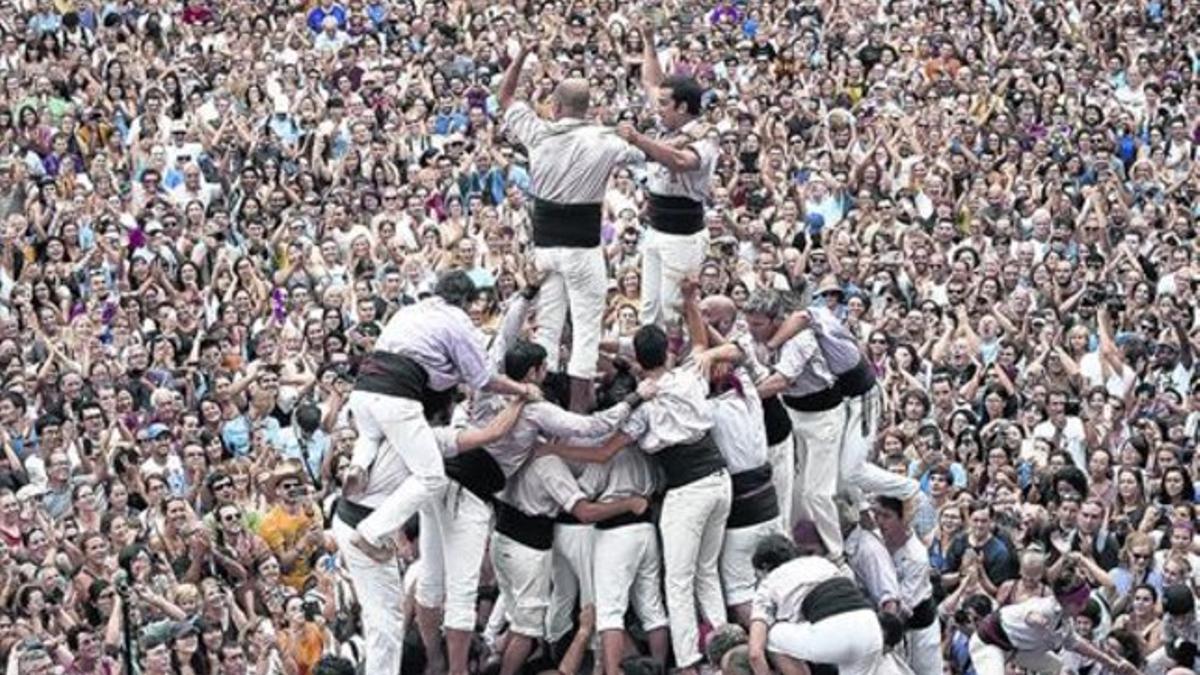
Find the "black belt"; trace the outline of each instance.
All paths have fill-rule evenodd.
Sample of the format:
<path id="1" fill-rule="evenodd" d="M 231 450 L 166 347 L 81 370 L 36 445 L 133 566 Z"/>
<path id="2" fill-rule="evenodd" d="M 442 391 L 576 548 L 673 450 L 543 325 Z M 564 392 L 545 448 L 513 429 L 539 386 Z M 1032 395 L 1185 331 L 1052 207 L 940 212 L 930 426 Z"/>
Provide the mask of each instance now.
<path id="1" fill-rule="evenodd" d="M 729 529 L 734 529 L 748 527 L 766 522 L 780 515 L 778 500 L 772 479 L 772 469 L 769 464 L 757 468 L 731 475 L 732 493 L 731 509 L 725 526 Z"/>
<path id="2" fill-rule="evenodd" d="M 829 579 L 818 584 L 813 588 L 801 603 L 801 610 L 805 619 L 812 624 L 829 617 L 869 608 L 870 604 L 853 581 L 841 576 Z"/>
<path id="3" fill-rule="evenodd" d="M 496 517 L 495 531 L 523 545 L 536 550 L 547 551 L 553 547 L 553 532 L 554 520 L 547 516 L 530 516 L 500 500 L 494 502 Z"/>
<path id="4" fill-rule="evenodd" d="M 444 459 L 446 476 L 456 481 L 473 494 L 486 502 L 491 502 L 495 493 L 504 489 L 506 482 L 505 475 L 493 457 L 484 448 L 478 448 Z"/>
<path id="5" fill-rule="evenodd" d="M 407 356 L 389 352 L 373 351 L 360 366 L 355 384 L 355 390 L 409 399 L 421 402 L 428 387 L 428 373 L 419 363 Z"/>
<path id="6" fill-rule="evenodd" d="M 864 357 L 850 370 L 836 376 L 836 387 L 846 399 L 868 394 L 876 385 L 877 381 L 872 366 Z"/>
<path id="7" fill-rule="evenodd" d="M 344 498 L 338 498 L 335 513 L 348 527 L 355 528 L 363 520 L 373 513 L 374 509 L 351 502 Z"/>
<path id="8" fill-rule="evenodd" d="M 768 445 L 773 446 L 788 439 L 793 430 L 792 423 L 780 398 L 777 394 L 762 400 L 765 426 Z"/>
<path id="9" fill-rule="evenodd" d="M 810 394 L 802 396 L 782 396 L 783 402 L 790 408 L 798 412 L 822 412 L 834 409 L 843 402 L 843 396 L 837 386 L 835 386 Z"/>
<path id="10" fill-rule="evenodd" d="M 666 489 L 678 488 L 713 474 L 726 468 L 726 464 L 709 432 L 705 432 L 704 436 L 692 443 L 678 444 L 664 448 L 654 455 L 666 474 Z"/>
<path id="11" fill-rule="evenodd" d="M 532 214 L 533 235 L 534 245 L 543 247 L 592 248 L 599 246 L 602 223 L 602 203 L 565 204 L 534 198 Z"/>
<path id="12" fill-rule="evenodd" d="M 627 512 L 602 521 L 598 521 L 595 525 L 596 529 L 601 530 L 609 530 L 635 524 L 652 523 L 651 511 L 647 510 L 640 514 L 636 514 L 631 512 Z"/>
<path id="13" fill-rule="evenodd" d="M 922 630 L 934 624 L 937 620 L 937 615 L 936 606 L 932 598 L 927 598 L 914 607 L 906 623 L 906 630 L 911 631 Z"/>
<path id="14" fill-rule="evenodd" d="M 704 211 L 702 203 L 685 197 L 658 195 L 651 193 L 648 198 L 649 214 L 649 222 L 652 229 L 668 234 L 687 235 L 698 233 L 704 229 Z"/>

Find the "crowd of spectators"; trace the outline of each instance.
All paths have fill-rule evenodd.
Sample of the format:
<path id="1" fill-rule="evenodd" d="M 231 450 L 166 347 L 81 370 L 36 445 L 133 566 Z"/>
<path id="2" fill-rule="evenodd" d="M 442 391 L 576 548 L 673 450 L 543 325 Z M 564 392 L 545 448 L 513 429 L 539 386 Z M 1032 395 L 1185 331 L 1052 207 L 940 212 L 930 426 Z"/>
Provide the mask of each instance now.
<path id="1" fill-rule="evenodd" d="M 1186 0 L 755 0 L 744 2 L 569 0 L 345 0 L 12 0 L 0 18 L 0 644 L 16 673 L 113 674 L 129 663 L 151 673 L 309 675 L 325 652 L 361 657 L 355 600 L 327 527 L 356 432 L 343 407 L 360 360 L 396 308 L 423 295 L 437 271 L 464 269 L 483 289 L 470 314 L 488 332 L 529 274 L 526 152 L 508 140 L 496 121 L 495 87 L 523 37 L 539 44 L 521 95 L 546 108 L 555 81 L 578 74 L 590 80 L 596 120 L 652 126 L 639 73 L 647 39 L 671 73 L 693 74 L 706 90 L 704 123 L 722 150 L 707 218 L 711 247 L 699 284 L 741 302 L 757 287 L 792 289 L 834 309 L 861 340 L 887 391 L 878 462 L 921 479 L 924 495 L 914 526 L 928 540 L 948 622 L 946 640 L 954 673 L 967 672 L 965 637 L 984 608 L 1046 593 L 1057 564 L 1072 560 L 1097 589 L 1095 610 L 1078 619 L 1080 633 L 1137 661 L 1175 634 L 1164 612 L 1163 586 L 1200 579 L 1195 483 L 1200 474 L 1200 387 L 1192 378 L 1200 341 L 1197 219 L 1200 215 L 1200 5 Z M 606 335 L 630 336 L 639 324 L 642 175 L 637 167 L 613 175 L 603 225 L 610 272 Z"/>

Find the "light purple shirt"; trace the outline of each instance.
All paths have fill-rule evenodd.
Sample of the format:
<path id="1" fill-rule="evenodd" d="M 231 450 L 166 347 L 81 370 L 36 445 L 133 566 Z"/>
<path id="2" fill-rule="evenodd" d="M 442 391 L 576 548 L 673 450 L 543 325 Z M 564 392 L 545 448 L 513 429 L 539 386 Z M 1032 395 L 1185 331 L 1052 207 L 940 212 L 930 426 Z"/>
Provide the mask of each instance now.
<path id="1" fill-rule="evenodd" d="M 441 298 L 433 297 L 399 310 L 386 325 L 376 344 L 376 349 L 409 357 L 422 366 L 429 374 L 429 387 L 436 391 L 443 391 L 464 383 L 472 389 L 482 389 L 490 380 L 494 372 L 488 363 L 477 329 L 463 310 L 445 303 Z"/>
<path id="2" fill-rule="evenodd" d="M 817 307 L 809 310 L 812 320 L 811 328 L 816 338 L 829 369 L 836 376 L 849 372 L 860 363 L 862 356 L 857 341 L 831 311 L 823 307 Z"/>

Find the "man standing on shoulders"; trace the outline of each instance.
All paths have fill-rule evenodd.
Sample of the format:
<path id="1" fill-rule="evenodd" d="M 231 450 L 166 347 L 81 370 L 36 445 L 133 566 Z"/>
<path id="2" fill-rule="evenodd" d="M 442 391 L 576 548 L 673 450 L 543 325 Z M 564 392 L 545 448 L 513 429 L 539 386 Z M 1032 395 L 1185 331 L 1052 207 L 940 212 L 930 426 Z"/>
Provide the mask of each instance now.
<path id="1" fill-rule="evenodd" d="M 610 174 L 617 166 L 645 161 L 644 155 L 608 129 L 587 122 L 591 97 L 587 79 L 568 78 L 558 84 L 553 95 L 553 121 L 541 119 L 527 102 L 514 100 L 523 67 L 532 49 L 531 39 L 526 38 L 506 72 L 497 97 L 508 135 L 526 147 L 530 158 L 533 238 L 537 268 L 547 273 L 538 297 L 539 341 L 547 350 L 551 370 L 558 371 L 561 339 L 569 306 L 572 326 L 572 342 L 567 373 L 571 379 L 571 410 L 584 413 L 592 407 L 607 284 L 607 272 L 601 241 L 602 207 Z"/>
<path id="2" fill-rule="evenodd" d="M 647 96 L 651 98 L 658 122 L 667 132 L 657 141 L 639 133 L 631 122 L 620 123 L 618 134 L 644 153 L 651 160 L 647 177 L 649 217 L 642 262 L 643 296 L 642 324 L 652 324 L 679 317 L 680 283 L 686 276 L 698 274 L 708 248 L 708 235 L 704 220 L 704 205 L 711 195 L 711 181 L 720 151 L 716 142 L 708 137 L 709 127 L 701 121 L 703 90 L 695 79 L 687 76 L 664 76 L 656 53 L 652 22 L 643 24 L 643 83 Z"/>

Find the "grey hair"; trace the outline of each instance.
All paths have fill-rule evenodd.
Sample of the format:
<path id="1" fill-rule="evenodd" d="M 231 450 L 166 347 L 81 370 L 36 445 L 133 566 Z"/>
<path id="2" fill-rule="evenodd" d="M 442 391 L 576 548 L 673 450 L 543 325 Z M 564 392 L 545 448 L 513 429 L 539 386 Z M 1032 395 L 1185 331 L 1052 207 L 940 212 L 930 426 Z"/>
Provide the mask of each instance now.
<path id="1" fill-rule="evenodd" d="M 743 312 L 747 315 L 755 314 L 781 319 L 788 314 L 802 307 L 798 297 L 794 293 L 782 291 L 770 288 L 761 288 L 754 291 L 748 298 L 743 308 Z"/>

